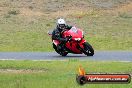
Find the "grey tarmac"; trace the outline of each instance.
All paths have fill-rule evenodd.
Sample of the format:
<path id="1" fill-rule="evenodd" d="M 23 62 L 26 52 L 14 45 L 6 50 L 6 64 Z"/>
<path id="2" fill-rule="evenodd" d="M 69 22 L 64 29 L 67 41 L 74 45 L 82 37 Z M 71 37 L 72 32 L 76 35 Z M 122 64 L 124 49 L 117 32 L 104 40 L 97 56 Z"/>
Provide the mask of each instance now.
<path id="1" fill-rule="evenodd" d="M 60 56 L 60 55 L 55 52 L 0 52 L 0 60 L 61 60 L 72 59 L 87 60 L 107 61 L 127 61 L 129 62 L 130 61 L 131 63 L 132 59 L 132 51 L 95 51 L 95 55 L 93 56 L 87 56 L 83 54 L 69 54 L 65 57 Z"/>

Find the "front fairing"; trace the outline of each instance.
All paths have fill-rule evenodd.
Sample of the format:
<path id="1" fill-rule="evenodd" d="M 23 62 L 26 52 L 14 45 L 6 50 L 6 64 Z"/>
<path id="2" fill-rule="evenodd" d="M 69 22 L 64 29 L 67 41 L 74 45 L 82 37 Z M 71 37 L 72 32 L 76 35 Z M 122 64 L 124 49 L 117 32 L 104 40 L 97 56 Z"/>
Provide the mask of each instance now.
<path id="1" fill-rule="evenodd" d="M 83 39 L 83 31 L 74 27 L 73 27 L 69 30 L 65 30 L 67 31 L 63 32 L 63 37 L 65 37 L 65 38 L 69 36 L 72 36 L 72 41 L 66 43 L 66 47 L 71 51 L 77 54 L 81 54 L 82 52 L 77 48 L 78 44 L 81 48 L 85 48 L 83 46 L 84 41 L 85 42 L 87 41 Z"/>
<path id="2" fill-rule="evenodd" d="M 82 30 L 75 28 L 77 27 L 72 27 L 71 29 L 66 31 L 63 33 L 63 37 L 65 37 L 72 36 L 72 40 L 75 40 L 81 38 L 82 40 L 83 36 L 83 31 Z"/>
<path id="3" fill-rule="evenodd" d="M 83 52 L 79 50 L 81 49 L 77 48 L 78 46 L 78 45 L 83 49 L 84 48 L 83 44 L 87 41 L 83 39 L 79 42 L 74 41 L 68 42 L 66 43 L 66 47 L 71 51 L 76 54 L 82 54 Z"/>

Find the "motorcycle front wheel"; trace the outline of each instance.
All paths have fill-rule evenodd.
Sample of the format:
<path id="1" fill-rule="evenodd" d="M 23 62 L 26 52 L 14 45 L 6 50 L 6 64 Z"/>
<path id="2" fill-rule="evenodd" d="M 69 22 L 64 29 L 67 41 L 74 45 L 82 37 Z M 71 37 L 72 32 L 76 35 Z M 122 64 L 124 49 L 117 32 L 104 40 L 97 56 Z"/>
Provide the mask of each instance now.
<path id="1" fill-rule="evenodd" d="M 93 56 L 94 54 L 94 50 L 92 46 L 87 42 L 85 42 L 84 45 L 84 54 L 88 56 Z"/>

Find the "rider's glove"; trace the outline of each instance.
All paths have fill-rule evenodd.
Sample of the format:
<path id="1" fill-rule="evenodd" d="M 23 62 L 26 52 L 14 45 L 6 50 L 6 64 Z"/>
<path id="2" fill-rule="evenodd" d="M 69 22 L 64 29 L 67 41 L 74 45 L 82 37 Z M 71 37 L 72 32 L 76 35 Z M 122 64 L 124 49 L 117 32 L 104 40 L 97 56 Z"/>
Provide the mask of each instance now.
<path id="1" fill-rule="evenodd" d="M 66 38 L 65 37 L 64 42 L 67 42 L 68 40 L 68 38 Z"/>
<path id="2" fill-rule="evenodd" d="M 71 41 L 72 40 L 72 36 L 71 36 L 67 38 L 67 41 Z"/>

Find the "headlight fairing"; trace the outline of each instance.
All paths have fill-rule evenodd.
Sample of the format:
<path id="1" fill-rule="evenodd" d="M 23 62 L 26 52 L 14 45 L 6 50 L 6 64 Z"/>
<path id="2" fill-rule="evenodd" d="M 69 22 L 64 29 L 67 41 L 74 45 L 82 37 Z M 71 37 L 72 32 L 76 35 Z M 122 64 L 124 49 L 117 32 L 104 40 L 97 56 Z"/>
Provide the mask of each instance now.
<path id="1" fill-rule="evenodd" d="M 74 37 L 75 41 L 80 41 L 82 39 L 80 38 L 75 38 Z"/>

